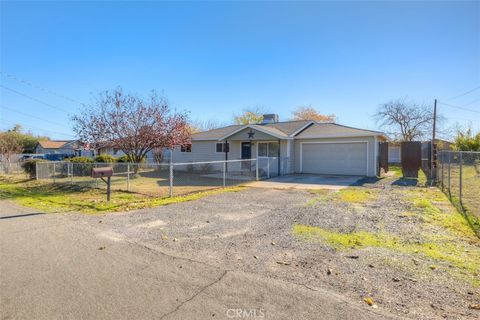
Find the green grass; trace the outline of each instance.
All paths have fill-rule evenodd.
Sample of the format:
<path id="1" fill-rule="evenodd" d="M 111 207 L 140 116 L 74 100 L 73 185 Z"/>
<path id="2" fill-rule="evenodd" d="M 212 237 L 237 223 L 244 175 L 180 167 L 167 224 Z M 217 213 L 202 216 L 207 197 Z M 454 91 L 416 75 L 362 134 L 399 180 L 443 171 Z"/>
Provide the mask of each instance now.
<path id="1" fill-rule="evenodd" d="M 414 189 L 410 189 L 406 191 L 406 200 L 411 201 L 413 205 L 421 215 L 425 223 L 430 223 L 442 227 L 459 236 L 466 237 L 474 237 L 478 231 L 472 226 L 471 222 L 461 213 L 457 211 L 455 207 L 451 206 L 448 198 L 439 190 L 435 188 L 418 188 Z"/>
<path id="2" fill-rule="evenodd" d="M 24 180 L 0 177 L 0 199 L 7 199 L 12 200 L 19 204 L 37 209 L 43 212 L 67 212 L 100 213 L 120 211 L 126 211 L 183 202 L 196 200 L 203 197 L 224 192 L 233 192 L 243 190 L 245 187 L 231 187 L 223 189 L 221 188 L 172 197 L 159 197 L 147 196 L 143 194 L 121 191 L 113 191 L 110 202 L 106 201 L 106 190 L 83 187 L 76 185 L 63 184 L 57 185 L 50 183 L 40 182 L 33 180 Z"/>
<path id="3" fill-rule="evenodd" d="M 350 187 L 350 188 L 343 189 L 338 192 L 336 196 L 337 200 L 350 203 L 357 203 L 364 204 L 370 201 L 374 201 L 376 197 L 375 190 L 371 189 L 363 188 Z"/>
<path id="4" fill-rule="evenodd" d="M 389 165 L 389 172 L 393 172 L 393 175 L 396 177 L 402 177 L 402 170 L 401 166 L 395 165 Z"/>
<path id="5" fill-rule="evenodd" d="M 311 193 L 317 196 L 309 200 L 306 204 L 306 206 L 311 206 L 328 201 L 332 201 L 355 204 L 364 204 L 368 202 L 376 200 L 378 190 L 374 189 L 370 189 L 361 187 L 350 187 L 337 191 L 319 189 L 321 190 L 310 190 L 310 194 Z"/>
<path id="6" fill-rule="evenodd" d="M 371 233 L 362 231 L 351 233 L 341 233 L 314 226 L 295 224 L 292 229 L 292 233 L 299 238 L 309 241 L 324 241 L 331 246 L 340 250 L 345 250 L 355 248 L 359 249 L 369 247 L 383 248 L 387 250 L 395 251 L 411 255 L 422 255 L 428 258 L 440 261 L 444 261 L 469 273 L 467 279 L 471 281 L 473 285 L 480 286 L 480 281 L 477 277 L 480 270 L 480 249 L 478 245 L 468 250 L 466 245 L 461 241 L 455 241 L 447 240 L 441 237 L 432 237 L 425 242 L 417 243 L 404 242 L 399 238 L 387 233 Z"/>

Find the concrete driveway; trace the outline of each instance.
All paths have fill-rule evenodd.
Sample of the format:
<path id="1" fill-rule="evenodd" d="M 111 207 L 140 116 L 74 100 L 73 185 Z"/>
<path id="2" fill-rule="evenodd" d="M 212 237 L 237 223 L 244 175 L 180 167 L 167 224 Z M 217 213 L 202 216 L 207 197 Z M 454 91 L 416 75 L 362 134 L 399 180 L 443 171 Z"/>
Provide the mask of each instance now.
<path id="1" fill-rule="evenodd" d="M 248 186 L 263 188 L 292 189 L 321 189 L 340 190 L 352 185 L 364 177 L 360 176 L 323 175 L 312 174 L 294 174 L 290 175 L 281 176 L 262 181 L 255 181 Z"/>

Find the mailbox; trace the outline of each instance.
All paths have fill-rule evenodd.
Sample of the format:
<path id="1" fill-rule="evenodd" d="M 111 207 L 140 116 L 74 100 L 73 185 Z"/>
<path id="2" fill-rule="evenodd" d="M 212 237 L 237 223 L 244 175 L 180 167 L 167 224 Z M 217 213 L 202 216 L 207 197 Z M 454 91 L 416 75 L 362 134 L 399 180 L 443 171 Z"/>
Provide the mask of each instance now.
<path id="1" fill-rule="evenodd" d="M 92 171 L 92 177 L 95 178 L 111 177 L 113 174 L 113 169 L 110 167 L 102 167 L 100 168 L 93 168 Z"/>

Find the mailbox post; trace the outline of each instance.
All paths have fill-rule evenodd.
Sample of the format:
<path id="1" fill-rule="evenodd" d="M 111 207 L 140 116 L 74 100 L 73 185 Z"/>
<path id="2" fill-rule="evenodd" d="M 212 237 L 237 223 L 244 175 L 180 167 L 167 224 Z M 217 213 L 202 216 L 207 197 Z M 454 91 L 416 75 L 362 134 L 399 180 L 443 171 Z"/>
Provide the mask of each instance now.
<path id="1" fill-rule="evenodd" d="M 110 167 L 103 167 L 99 168 L 93 168 L 92 171 L 92 177 L 95 178 L 99 178 L 107 184 L 107 201 L 110 201 L 111 187 L 111 177 L 113 174 L 113 169 Z M 107 180 L 103 179 L 106 178 Z"/>

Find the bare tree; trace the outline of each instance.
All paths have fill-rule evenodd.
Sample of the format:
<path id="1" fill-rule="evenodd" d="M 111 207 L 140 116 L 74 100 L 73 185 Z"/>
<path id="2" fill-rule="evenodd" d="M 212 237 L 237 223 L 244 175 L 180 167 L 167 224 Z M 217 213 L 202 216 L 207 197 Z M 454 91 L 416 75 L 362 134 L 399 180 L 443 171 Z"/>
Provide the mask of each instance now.
<path id="1" fill-rule="evenodd" d="M 407 141 L 419 140 L 427 138 L 431 134 L 433 119 L 433 112 L 432 108 L 426 105 L 420 105 L 405 98 L 391 101 L 381 105 L 374 116 L 380 126 L 389 134 L 394 136 L 396 140 Z M 439 115 L 436 119 L 442 119 Z"/>
<path id="2" fill-rule="evenodd" d="M 318 112 L 314 107 L 310 106 L 298 106 L 293 112 L 293 120 L 312 120 L 318 122 L 335 122 L 336 116 L 333 114 L 329 115 L 325 115 Z"/>
<path id="3" fill-rule="evenodd" d="M 73 117 L 75 131 L 83 142 L 96 146 L 104 146 L 121 149 L 132 162 L 140 162 L 150 150 L 166 148 L 170 149 L 175 146 L 190 143 L 190 131 L 188 125 L 186 113 L 176 113 L 172 112 L 166 100 L 157 96 L 154 92 L 145 100 L 131 94 L 124 94 L 121 87 L 112 92 L 107 91 L 99 95 L 96 105 L 89 107 L 80 114 Z"/>
<path id="4" fill-rule="evenodd" d="M 189 125 L 193 133 L 201 132 L 219 128 L 223 127 L 228 125 L 217 120 L 210 120 L 202 121 L 198 120 L 196 121 L 191 121 Z"/>

